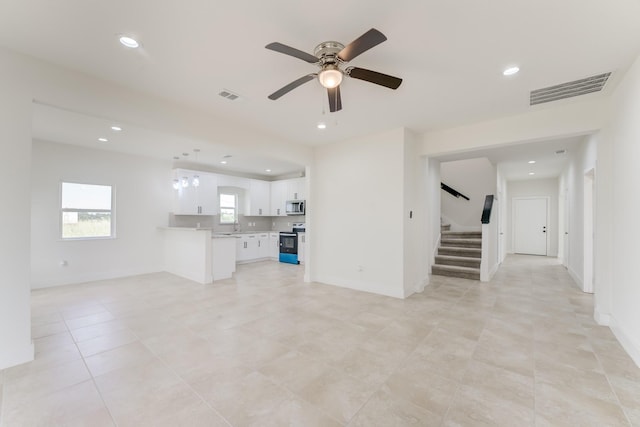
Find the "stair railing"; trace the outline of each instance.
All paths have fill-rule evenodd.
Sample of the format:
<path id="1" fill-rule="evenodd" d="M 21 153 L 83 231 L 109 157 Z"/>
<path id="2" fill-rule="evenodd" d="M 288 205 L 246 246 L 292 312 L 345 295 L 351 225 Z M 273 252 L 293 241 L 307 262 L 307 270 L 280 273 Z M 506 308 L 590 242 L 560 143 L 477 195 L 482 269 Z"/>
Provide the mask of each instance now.
<path id="1" fill-rule="evenodd" d="M 441 189 L 447 192 L 457 198 L 461 197 L 467 200 L 471 200 L 468 197 L 449 186 L 441 182 Z"/>

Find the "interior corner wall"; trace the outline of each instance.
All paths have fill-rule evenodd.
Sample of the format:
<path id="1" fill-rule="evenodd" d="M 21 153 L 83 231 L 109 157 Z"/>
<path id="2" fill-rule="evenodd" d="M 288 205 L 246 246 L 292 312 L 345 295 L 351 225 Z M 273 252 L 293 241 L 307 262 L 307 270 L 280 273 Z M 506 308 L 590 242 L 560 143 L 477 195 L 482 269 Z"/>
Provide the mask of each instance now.
<path id="1" fill-rule="evenodd" d="M 513 246 L 514 230 L 513 221 L 513 199 L 519 197 L 549 197 L 549 214 L 547 227 L 548 241 L 548 251 L 547 256 L 556 257 L 558 252 L 558 178 L 541 179 L 516 181 L 507 181 L 508 198 L 507 203 L 507 227 L 508 233 L 506 241 L 507 249 L 507 253 L 513 253 Z"/>
<path id="2" fill-rule="evenodd" d="M 560 183 L 565 186 L 567 202 L 563 210 L 567 218 L 562 231 L 569 234 L 561 235 L 560 243 L 564 244 L 565 235 L 568 240 L 567 253 L 563 254 L 566 259 L 566 266 L 569 273 L 582 290 L 584 275 L 584 175 L 587 170 L 596 167 L 597 145 L 598 135 L 594 134 L 586 138 L 575 153 L 570 153 L 571 156 L 563 174 L 559 181 L 558 187 L 561 192 Z"/>
<path id="3" fill-rule="evenodd" d="M 423 290 L 427 273 L 428 261 L 426 251 L 426 242 L 423 238 L 426 216 L 424 201 L 426 188 L 426 182 L 424 178 L 423 164 L 417 153 L 418 147 L 418 140 L 415 134 L 405 129 L 404 134 L 404 157 L 403 208 L 403 253 L 404 271 L 403 275 L 404 289 L 403 297 L 407 297 L 412 294 Z"/>
<path id="4" fill-rule="evenodd" d="M 617 88 L 612 98 L 612 119 L 608 135 L 612 144 L 612 171 L 596 171 L 596 181 L 603 174 L 610 172 L 612 177 L 611 186 L 612 198 L 610 207 L 612 228 L 611 303 L 611 313 L 610 326 L 622 344 L 640 367 L 640 287 L 638 285 L 638 243 L 640 239 L 640 223 L 637 218 L 640 211 L 640 199 L 637 195 L 640 181 L 640 169 L 637 164 L 640 157 L 640 120 L 640 57 L 638 57 Z M 599 191 L 596 195 L 597 204 L 601 204 Z M 596 224 L 600 223 L 600 218 L 596 217 Z M 597 209 L 596 214 L 602 211 Z"/>
<path id="5" fill-rule="evenodd" d="M 398 129 L 393 131 L 316 147 L 312 174 L 311 191 L 313 195 L 313 238 L 310 245 L 314 255 L 310 280 L 400 298 L 404 297 L 403 275 L 404 271 L 403 252 L 403 234 L 398 228 L 403 223 L 404 147 L 404 129 Z"/>
<path id="6" fill-rule="evenodd" d="M 498 200 L 497 220 L 498 242 L 498 258 L 497 260 L 498 264 L 502 263 L 506 256 L 507 251 L 508 221 L 508 201 L 509 195 L 507 182 L 501 170 L 500 166 L 497 166 L 496 181 L 497 192 L 496 196 Z"/>
<path id="7" fill-rule="evenodd" d="M 461 197 L 457 198 L 444 191 L 440 191 L 441 197 L 441 214 L 451 225 L 451 231 L 481 231 L 481 218 L 484 205 L 485 196 L 496 193 L 497 172 L 495 166 L 486 158 L 475 158 L 455 161 L 442 162 L 440 166 L 440 173 L 442 182 L 468 197 L 470 201 Z"/>
<path id="8" fill-rule="evenodd" d="M 31 120 L 32 94 L 29 90 L 32 76 L 21 61 L 14 61 L 0 50 L 0 173 L 3 195 L 3 205 L 0 211 L 0 288 L 0 370 L 32 360 L 34 356 L 34 349 L 31 339 L 31 319 L 29 273 L 30 269 L 30 229 L 29 225 L 31 205 L 30 196 L 28 189 L 31 166 Z"/>
<path id="9" fill-rule="evenodd" d="M 170 182 L 171 163 L 167 161 L 69 145 L 34 140 L 32 157 L 31 272 L 32 289 L 162 271 L 162 236 L 157 227 L 167 225 L 172 197 Z M 114 186 L 115 198 L 114 212 L 116 237 L 112 239 L 60 240 L 60 185 L 62 181 Z M 67 265 L 61 266 L 63 260 Z"/>
<path id="10" fill-rule="evenodd" d="M 426 173 L 427 177 L 426 200 L 426 206 L 425 210 L 428 212 L 426 237 L 427 245 L 427 253 L 428 273 L 431 274 L 431 267 L 435 261 L 435 256 L 440 242 L 441 234 L 441 184 L 440 168 L 441 164 L 439 160 L 431 158 L 425 158 Z"/>

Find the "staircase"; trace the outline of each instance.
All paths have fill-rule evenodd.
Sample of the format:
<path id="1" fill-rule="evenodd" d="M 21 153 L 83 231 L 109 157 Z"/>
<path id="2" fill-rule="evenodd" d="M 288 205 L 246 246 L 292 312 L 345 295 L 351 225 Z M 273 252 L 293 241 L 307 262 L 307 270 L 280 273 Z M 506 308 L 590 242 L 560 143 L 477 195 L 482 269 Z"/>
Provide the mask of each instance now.
<path id="1" fill-rule="evenodd" d="M 450 225 L 443 225 L 442 227 L 440 247 L 438 249 L 438 253 L 435 257 L 435 263 L 432 267 L 432 274 L 437 275 L 470 279 L 475 280 L 480 280 L 481 245 L 482 239 L 481 232 L 458 232 L 450 231 Z"/>

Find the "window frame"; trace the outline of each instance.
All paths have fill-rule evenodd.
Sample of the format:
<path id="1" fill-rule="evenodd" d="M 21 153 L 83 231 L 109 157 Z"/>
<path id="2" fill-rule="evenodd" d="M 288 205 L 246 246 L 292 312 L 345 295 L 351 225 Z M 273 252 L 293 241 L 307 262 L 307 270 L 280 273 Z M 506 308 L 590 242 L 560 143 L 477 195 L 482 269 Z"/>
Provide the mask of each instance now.
<path id="1" fill-rule="evenodd" d="M 82 182 L 71 180 L 59 180 L 59 199 L 58 204 L 59 214 L 59 218 L 58 222 L 59 226 L 59 239 L 63 241 L 101 240 L 116 239 L 116 189 L 115 185 L 111 184 L 88 182 Z M 109 187 L 111 195 L 111 209 L 77 208 L 63 208 L 63 188 L 64 184 L 71 184 L 93 186 Z M 84 236 L 64 237 L 64 215 L 66 212 L 89 213 L 110 213 L 110 234 L 107 236 Z"/>
<path id="2" fill-rule="evenodd" d="M 219 225 L 232 225 L 238 223 L 238 201 L 239 199 L 237 193 L 227 192 L 220 192 L 218 199 L 218 205 L 220 214 L 219 217 Z M 234 213 L 234 218 L 232 222 L 224 221 L 222 219 L 222 209 L 228 210 L 226 209 L 233 209 Z M 233 196 L 234 202 L 234 206 L 222 206 L 222 196 Z"/>

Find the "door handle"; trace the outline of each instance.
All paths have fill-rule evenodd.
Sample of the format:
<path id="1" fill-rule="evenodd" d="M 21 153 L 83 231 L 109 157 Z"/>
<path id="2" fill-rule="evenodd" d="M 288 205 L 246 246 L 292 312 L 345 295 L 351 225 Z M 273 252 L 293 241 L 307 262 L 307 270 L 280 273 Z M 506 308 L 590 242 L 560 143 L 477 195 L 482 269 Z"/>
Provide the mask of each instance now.
<path id="1" fill-rule="evenodd" d="M 546 233 L 546 226 L 543 226 L 543 233 Z"/>

